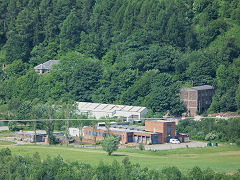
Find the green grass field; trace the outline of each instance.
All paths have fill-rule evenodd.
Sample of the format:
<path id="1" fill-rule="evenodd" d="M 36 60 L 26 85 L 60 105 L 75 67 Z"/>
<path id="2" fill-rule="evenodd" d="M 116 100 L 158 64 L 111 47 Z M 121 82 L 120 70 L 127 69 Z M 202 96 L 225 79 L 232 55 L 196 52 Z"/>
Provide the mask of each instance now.
<path id="1" fill-rule="evenodd" d="M 0 134 L 0 137 L 15 137 L 15 135 L 13 134 Z"/>
<path id="2" fill-rule="evenodd" d="M 9 141 L 0 140 L 0 145 L 9 145 L 16 144 L 16 143 Z"/>
<path id="3" fill-rule="evenodd" d="M 69 147 L 61 146 L 51 146 L 29 145 L 25 145 L 23 146 L 13 146 L 9 147 L 13 153 L 13 154 L 26 156 L 27 155 L 31 155 L 36 152 L 39 152 L 42 158 L 47 158 L 48 155 L 52 157 L 59 155 L 61 155 L 65 160 L 70 162 L 75 161 L 79 161 L 87 163 L 93 165 L 97 165 L 101 160 L 105 163 L 111 163 L 115 159 L 121 162 L 124 157 L 128 157 L 132 163 L 139 163 L 142 167 L 146 167 L 156 169 L 160 169 L 167 166 L 176 166 L 180 169 L 184 171 L 195 166 L 198 166 L 205 169 L 209 167 L 216 171 L 221 172 L 225 172 L 229 173 L 237 171 L 237 169 L 240 169 L 240 147 L 234 146 L 222 146 L 216 147 L 194 148 L 189 148 L 170 150 L 159 151 L 155 152 L 147 151 L 142 151 L 134 149 L 120 149 L 111 156 L 108 156 L 105 152 L 101 150 L 78 148 Z"/>

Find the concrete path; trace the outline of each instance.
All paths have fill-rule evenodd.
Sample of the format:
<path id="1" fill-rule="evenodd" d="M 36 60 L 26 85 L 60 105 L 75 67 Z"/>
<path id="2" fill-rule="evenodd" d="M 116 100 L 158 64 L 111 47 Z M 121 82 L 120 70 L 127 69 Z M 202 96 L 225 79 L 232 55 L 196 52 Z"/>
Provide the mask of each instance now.
<path id="1" fill-rule="evenodd" d="M 0 126 L 0 131 L 9 130 L 8 126 Z"/>

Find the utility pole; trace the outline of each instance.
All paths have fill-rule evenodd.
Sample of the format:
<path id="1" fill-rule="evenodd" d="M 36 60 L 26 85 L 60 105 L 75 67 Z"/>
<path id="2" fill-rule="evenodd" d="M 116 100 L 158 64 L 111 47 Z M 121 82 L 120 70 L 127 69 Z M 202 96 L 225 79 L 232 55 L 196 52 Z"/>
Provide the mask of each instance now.
<path id="1" fill-rule="evenodd" d="M 34 141 L 36 145 L 36 123 L 38 122 L 34 121 L 34 132 L 35 130 Z"/>
<path id="2" fill-rule="evenodd" d="M 69 131 L 68 133 L 69 127 L 69 120 L 66 120 L 66 137 L 69 138 Z"/>

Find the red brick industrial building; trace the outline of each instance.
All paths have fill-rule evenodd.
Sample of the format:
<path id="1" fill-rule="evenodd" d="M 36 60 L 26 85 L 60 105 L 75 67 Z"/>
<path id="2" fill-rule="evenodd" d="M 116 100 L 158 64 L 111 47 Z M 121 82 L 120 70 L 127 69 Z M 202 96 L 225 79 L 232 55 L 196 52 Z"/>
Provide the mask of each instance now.
<path id="1" fill-rule="evenodd" d="M 145 123 L 145 127 L 143 126 L 129 125 L 123 125 L 119 124 L 111 125 L 109 129 L 109 133 L 119 136 L 120 139 L 120 143 L 124 144 L 129 143 L 141 143 L 139 142 L 146 143 L 159 144 L 161 143 L 168 142 L 170 138 L 175 136 L 175 122 L 170 121 L 156 120 L 146 120 Z M 104 138 L 108 132 L 107 131 L 106 127 L 104 127 L 98 126 L 95 130 L 94 128 L 90 126 L 91 127 L 85 127 L 84 130 L 84 138 L 93 140 L 95 136 L 96 137 L 96 141 L 100 141 L 105 139 Z"/>
<path id="2" fill-rule="evenodd" d="M 182 87 L 180 97 L 184 104 L 186 112 L 191 116 L 193 116 L 197 115 L 197 112 L 201 114 L 202 113 L 210 106 L 212 101 L 212 97 L 214 94 L 214 89 L 213 87 L 208 85 L 203 85 L 205 86 L 200 86 L 183 88 Z"/>

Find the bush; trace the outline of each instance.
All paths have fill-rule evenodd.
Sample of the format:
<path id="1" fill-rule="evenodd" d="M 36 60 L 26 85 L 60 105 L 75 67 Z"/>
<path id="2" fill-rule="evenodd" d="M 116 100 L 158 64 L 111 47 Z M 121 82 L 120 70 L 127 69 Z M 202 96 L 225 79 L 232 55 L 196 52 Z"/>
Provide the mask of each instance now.
<path id="1" fill-rule="evenodd" d="M 216 134 L 211 132 L 209 133 L 205 136 L 205 139 L 206 141 L 213 140 L 216 138 Z"/>
<path id="2" fill-rule="evenodd" d="M 18 127 L 16 122 L 9 122 L 8 124 L 9 130 L 14 131 L 18 131 L 24 129 L 19 127 Z"/>
<path id="3" fill-rule="evenodd" d="M 0 156 L 1 158 L 5 156 L 11 156 L 11 150 L 8 148 L 4 148 L 0 150 Z"/>
<path id="4" fill-rule="evenodd" d="M 174 180 L 178 180 L 182 179 L 182 177 L 181 179 L 182 175 L 181 171 L 176 167 L 166 167 L 168 168 L 164 168 L 162 171 L 163 175 L 164 173 L 165 178 L 171 180 L 169 179 Z"/>
<path id="5" fill-rule="evenodd" d="M 95 143 L 97 144 L 95 145 L 99 145 L 102 146 L 103 142 L 104 141 L 100 141 Z"/>
<path id="6" fill-rule="evenodd" d="M 237 139 L 235 142 L 237 146 L 240 146 L 240 139 Z"/>
<path id="7" fill-rule="evenodd" d="M 203 175 L 202 170 L 198 167 L 197 166 L 193 168 L 188 172 L 188 175 L 189 179 L 200 179 L 198 180 L 203 179 Z"/>
<path id="8" fill-rule="evenodd" d="M 144 149 L 144 144 L 143 143 L 139 143 L 138 148 L 139 146 L 139 150 L 144 150 L 145 148 Z"/>

